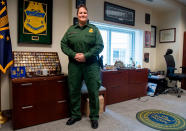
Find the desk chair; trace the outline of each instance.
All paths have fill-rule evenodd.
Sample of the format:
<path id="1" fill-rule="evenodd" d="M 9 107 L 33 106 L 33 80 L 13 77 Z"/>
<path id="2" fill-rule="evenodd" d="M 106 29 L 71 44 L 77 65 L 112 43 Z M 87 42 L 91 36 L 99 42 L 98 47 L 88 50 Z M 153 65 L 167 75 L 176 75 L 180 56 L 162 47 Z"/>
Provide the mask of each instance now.
<path id="1" fill-rule="evenodd" d="M 177 92 L 177 97 L 181 97 L 181 92 L 184 92 L 180 89 L 182 88 L 177 87 L 177 82 L 182 80 L 186 78 L 186 74 L 179 73 L 175 73 L 176 68 L 175 67 L 175 62 L 173 56 L 171 55 L 173 52 L 173 50 L 171 49 L 167 49 L 167 51 L 165 55 L 164 56 L 166 62 L 167 68 L 167 75 L 166 73 L 167 78 L 171 81 L 170 82 L 174 81 L 176 82 L 174 87 L 168 88 L 169 89 L 165 90 L 165 94 L 166 93 L 171 90 L 175 92 L 176 94 Z"/>

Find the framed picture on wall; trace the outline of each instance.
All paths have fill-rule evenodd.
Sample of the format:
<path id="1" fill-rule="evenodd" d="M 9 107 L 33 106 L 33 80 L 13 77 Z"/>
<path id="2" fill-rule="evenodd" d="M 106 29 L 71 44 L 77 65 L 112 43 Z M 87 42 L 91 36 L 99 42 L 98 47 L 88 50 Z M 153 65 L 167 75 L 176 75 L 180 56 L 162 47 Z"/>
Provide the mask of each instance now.
<path id="1" fill-rule="evenodd" d="M 177 41 L 176 40 L 176 28 L 170 28 L 168 29 L 164 29 L 160 30 L 159 35 L 160 35 L 159 38 L 159 42 L 162 43 L 169 43 Z"/>
<path id="2" fill-rule="evenodd" d="M 144 62 L 149 63 L 149 53 L 144 53 Z"/>
<path id="3" fill-rule="evenodd" d="M 77 10 L 78 6 L 84 4 L 82 5 L 86 5 L 86 0 L 76 0 L 76 8 Z"/>
<path id="4" fill-rule="evenodd" d="M 156 26 L 151 26 L 151 47 L 154 48 L 156 47 Z"/>
<path id="5" fill-rule="evenodd" d="M 104 2 L 104 20 L 118 23 L 123 24 L 134 26 L 135 24 L 135 10 L 124 7 L 117 5 L 107 2 Z"/>
<path id="6" fill-rule="evenodd" d="M 51 0 L 18 0 L 18 10 L 19 8 L 18 15 L 18 43 L 32 43 L 47 44 L 51 44 L 52 42 L 52 7 L 53 1 Z"/>
<path id="7" fill-rule="evenodd" d="M 150 24 L 150 14 L 149 13 L 145 13 L 145 24 Z"/>
<path id="8" fill-rule="evenodd" d="M 145 48 L 147 48 L 151 47 L 151 32 L 149 31 L 145 31 Z"/>

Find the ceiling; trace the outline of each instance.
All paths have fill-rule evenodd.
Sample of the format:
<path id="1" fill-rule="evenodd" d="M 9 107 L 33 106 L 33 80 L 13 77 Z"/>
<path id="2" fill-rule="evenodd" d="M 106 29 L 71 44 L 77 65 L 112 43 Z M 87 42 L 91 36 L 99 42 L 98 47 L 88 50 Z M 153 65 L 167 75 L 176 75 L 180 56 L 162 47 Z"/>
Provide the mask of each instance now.
<path id="1" fill-rule="evenodd" d="M 130 1 L 134 1 L 134 2 L 142 4 L 155 10 L 160 11 L 167 11 L 177 9 L 175 5 L 176 3 L 179 4 L 181 3 L 182 5 L 186 6 L 186 0 L 132 0 Z"/>
<path id="2" fill-rule="evenodd" d="M 176 0 L 178 1 L 185 5 L 186 7 L 186 0 Z"/>

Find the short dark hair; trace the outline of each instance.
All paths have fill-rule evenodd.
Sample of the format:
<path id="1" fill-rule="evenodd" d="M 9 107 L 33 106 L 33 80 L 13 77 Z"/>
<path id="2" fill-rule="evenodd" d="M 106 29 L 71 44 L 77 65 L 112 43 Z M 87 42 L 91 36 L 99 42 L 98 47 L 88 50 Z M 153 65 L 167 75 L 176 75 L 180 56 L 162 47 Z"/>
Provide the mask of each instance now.
<path id="1" fill-rule="evenodd" d="M 77 15 L 78 13 L 80 8 L 82 7 L 86 9 L 88 13 L 88 10 L 86 6 L 87 5 L 81 4 L 80 4 L 77 9 Z"/>

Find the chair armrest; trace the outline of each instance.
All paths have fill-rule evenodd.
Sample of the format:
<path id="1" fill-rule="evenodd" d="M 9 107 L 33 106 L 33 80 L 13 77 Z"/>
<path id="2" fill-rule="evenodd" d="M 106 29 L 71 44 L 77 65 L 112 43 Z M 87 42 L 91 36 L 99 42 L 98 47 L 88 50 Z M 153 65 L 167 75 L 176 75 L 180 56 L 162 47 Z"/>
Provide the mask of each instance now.
<path id="1" fill-rule="evenodd" d="M 179 68 L 186 69 L 186 66 L 182 66 Z"/>

